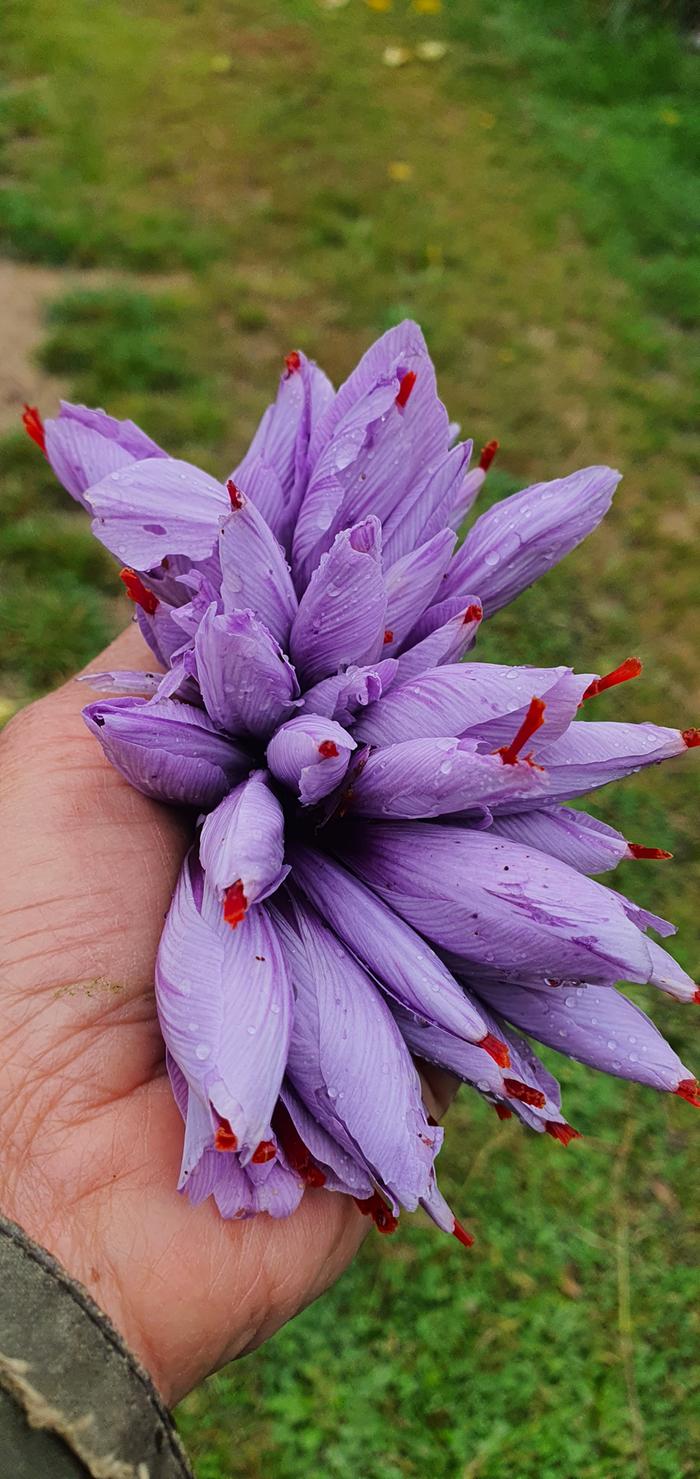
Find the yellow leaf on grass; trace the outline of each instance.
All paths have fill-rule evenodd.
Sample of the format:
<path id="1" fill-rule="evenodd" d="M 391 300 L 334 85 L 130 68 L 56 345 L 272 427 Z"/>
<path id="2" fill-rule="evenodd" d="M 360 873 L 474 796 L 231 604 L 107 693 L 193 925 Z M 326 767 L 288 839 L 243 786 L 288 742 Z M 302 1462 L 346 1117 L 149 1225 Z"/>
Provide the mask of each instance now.
<path id="1" fill-rule="evenodd" d="M 388 165 L 387 170 L 387 174 L 392 181 L 399 182 L 405 182 L 411 179 L 413 175 L 413 167 L 409 162 L 403 161 L 391 161 Z"/>

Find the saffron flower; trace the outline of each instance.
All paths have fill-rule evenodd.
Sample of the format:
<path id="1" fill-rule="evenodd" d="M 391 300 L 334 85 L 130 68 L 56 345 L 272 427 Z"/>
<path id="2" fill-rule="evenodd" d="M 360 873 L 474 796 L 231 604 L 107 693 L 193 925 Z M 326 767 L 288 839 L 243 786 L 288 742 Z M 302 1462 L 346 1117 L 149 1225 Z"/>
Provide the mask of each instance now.
<path id="1" fill-rule="evenodd" d="M 375 343 L 339 390 L 300 351 L 288 354 L 278 390 L 240 464 L 223 481 L 168 455 L 133 424 L 67 403 L 47 424 L 29 407 L 24 422 L 68 491 L 92 513 L 94 534 L 125 565 L 121 578 L 160 671 L 89 675 L 100 696 L 83 711 L 87 725 L 125 780 L 150 797 L 191 808 L 197 829 L 165 922 L 156 968 L 156 997 L 173 1091 L 185 1124 L 180 1186 L 195 1204 L 212 1195 L 224 1218 L 292 1214 L 307 1185 L 350 1195 L 384 1233 L 394 1231 L 400 1210 L 422 1206 L 443 1230 L 471 1242 L 438 1191 L 434 1165 L 444 1135 L 427 1114 L 415 1059 L 449 1069 L 497 1109 L 566 1144 L 577 1134 L 562 1114 L 559 1086 L 531 1046 L 531 1038 L 600 1070 L 700 1103 L 698 1083 L 644 1013 L 618 989 L 618 981 L 650 983 L 684 1003 L 699 999 L 694 982 L 648 931 L 665 938 L 674 928 L 595 879 L 625 858 L 666 858 L 566 803 L 700 744 L 700 731 L 596 721 L 595 697 L 641 670 L 635 658 L 608 675 L 480 661 L 473 654 L 481 625 L 575 547 L 606 515 L 620 476 L 598 465 L 508 497 L 477 518 L 459 548 L 457 531 L 478 495 L 498 446 L 490 442 L 470 469 L 472 443 L 456 443 L 421 331 L 406 321 Z"/>

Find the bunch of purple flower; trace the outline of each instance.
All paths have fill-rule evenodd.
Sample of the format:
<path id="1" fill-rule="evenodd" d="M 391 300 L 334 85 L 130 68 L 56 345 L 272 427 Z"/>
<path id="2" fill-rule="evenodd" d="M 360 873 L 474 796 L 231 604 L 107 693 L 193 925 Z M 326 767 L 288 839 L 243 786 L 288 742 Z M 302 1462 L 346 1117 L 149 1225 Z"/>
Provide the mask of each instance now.
<path id="1" fill-rule="evenodd" d="M 530 1037 L 598 1069 L 700 1102 L 699 1086 L 647 1016 L 615 987 L 618 980 L 653 984 L 684 1002 L 699 998 L 693 981 L 646 931 L 666 937 L 674 927 L 591 878 L 629 857 L 669 855 L 629 843 L 617 831 L 564 802 L 700 744 L 700 731 L 580 720 L 587 699 L 640 671 L 634 658 L 609 675 L 467 661 L 481 624 L 578 545 L 608 510 L 620 475 L 596 466 L 508 497 L 479 517 L 458 549 L 456 533 L 480 490 L 496 443 L 470 471 L 471 443 L 459 443 L 436 391 L 434 371 L 420 330 L 407 321 L 380 338 L 338 391 L 302 353 L 293 353 L 246 456 L 225 484 L 166 453 L 132 423 L 68 403 L 45 427 L 32 409 L 24 419 L 66 489 L 91 511 L 95 535 L 128 567 L 121 572 L 143 635 L 166 673 L 117 672 L 90 676 L 106 696 L 84 709 L 87 724 L 125 780 L 150 797 L 194 809 L 199 824 L 162 933 L 155 989 L 173 1091 L 186 1125 L 180 1184 L 196 1203 L 212 1194 L 223 1217 L 291 1214 L 308 1184 L 350 1194 L 384 1231 L 394 1229 L 400 1208 L 424 1207 L 439 1226 L 470 1242 L 437 1189 L 433 1164 L 444 1135 L 425 1111 L 415 1059 L 447 1068 L 507 1115 L 566 1144 L 575 1133 L 561 1114 L 559 1085 L 532 1050 Z"/>

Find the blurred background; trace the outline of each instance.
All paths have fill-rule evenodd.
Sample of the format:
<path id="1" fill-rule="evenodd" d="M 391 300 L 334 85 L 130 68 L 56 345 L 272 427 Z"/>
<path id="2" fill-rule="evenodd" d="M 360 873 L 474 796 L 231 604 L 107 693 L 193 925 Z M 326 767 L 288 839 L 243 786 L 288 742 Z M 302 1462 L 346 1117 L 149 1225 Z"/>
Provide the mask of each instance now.
<path id="1" fill-rule="evenodd" d="M 596 718 L 627 717 L 683 726 L 700 722 L 697 375 L 700 304 L 700 14 L 680 0 L 193 0 L 4 0 L 0 16 L 0 479 L 0 711 L 2 718 L 88 660 L 130 614 L 113 566 L 17 424 L 24 399 L 53 415 L 60 394 L 136 419 L 169 450 L 222 475 L 240 459 L 290 348 L 302 347 L 338 380 L 377 334 L 408 313 L 424 326 L 450 412 L 479 445 L 495 435 L 502 447 L 487 499 L 592 462 L 612 462 L 626 473 L 612 516 L 586 546 L 490 624 L 478 656 L 606 671 L 632 652 L 646 660 L 643 679 L 597 701 Z M 700 1469 L 699 1123 L 688 1106 L 560 1064 L 568 1116 L 586 1137 L 567 1149 L 527 1134 L 463 1091 L 452 1113 L 440 1181 L 479 1241 L 469 1255 L 415 1217 L 392 1239 L 373 1235 L 342 1285 L 257 1354 L 217 1376 L 183 1403 L 178 1417 L 200 1479 L 403 1479 L 697 1479 Z M 689 759 L 596 796 L 593 810 L 634 839 L 673 850 L 674 863 L 623 865 L 618 886 L 681 926 L 677 955 L 691 972 L 700 960 L 699 766 Z M 693 1069 L 700 1069 L 700 1034 L 692 1013 L 634 991 Z"/>

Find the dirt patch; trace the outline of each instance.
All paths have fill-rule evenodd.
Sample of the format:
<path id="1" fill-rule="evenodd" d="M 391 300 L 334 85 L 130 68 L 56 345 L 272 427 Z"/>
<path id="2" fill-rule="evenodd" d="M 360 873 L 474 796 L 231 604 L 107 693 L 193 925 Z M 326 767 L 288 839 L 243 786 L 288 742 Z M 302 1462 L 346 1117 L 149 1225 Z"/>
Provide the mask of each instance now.
<path id="1" fill-rule="evenodd" d="M 46 304 L 65 290 L 67 284 L 65 271 L 8 261 L 0 261 L 0 434 L 16 427 L 23 403 L 40 403 L 50 408 L 67 389 L 62 383 L 42 370 L 36 360 L 36 352 L 44 335 L 44 312 Z"/>
<path id="2" fill-rule="evenodd" d="M 46 335 L 45 312 L 52 301 L 73 290 L 103 289 L 120 284 L 155 292 L 181 290 L 190 282 L 185 274 L 155 275 L 143 278 L 107 270 L 71 270 L 44 267 L 0 259 L 0 435 L 16 427 L 24 403 L 40 405 L 43 414 L 51 414 L 62 396 L 69 396 L 70 387 L 67 383 L 43 370 L 38 362 L 37 352 Z"/>

